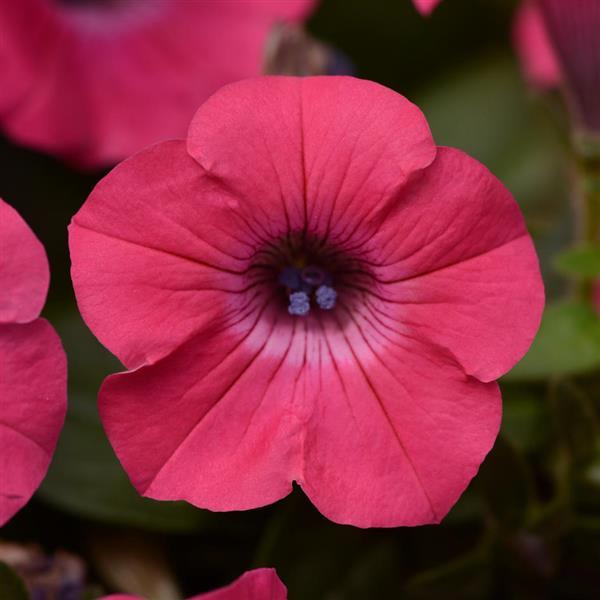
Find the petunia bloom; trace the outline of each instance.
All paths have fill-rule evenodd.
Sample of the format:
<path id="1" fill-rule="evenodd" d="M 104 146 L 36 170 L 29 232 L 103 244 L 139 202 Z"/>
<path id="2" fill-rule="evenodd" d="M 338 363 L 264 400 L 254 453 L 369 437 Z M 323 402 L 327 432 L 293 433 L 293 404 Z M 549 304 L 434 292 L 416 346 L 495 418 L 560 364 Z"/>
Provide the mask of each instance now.
<path id="1" fill-rule="evenodd" d="M 316 0 L 245 0 L 241 2 L 208 2 L 196 0 L 154 0 L 150 2 L 135 0 L 88 0 L 84 2 L 61 0 L 0 0 L 0 127 L 18 142 L 64 158 L 85 167 L 101 167 L 113 164 L 148 145 L 185 134 L 189 122 L 199 104 L 225 83 L 261 74 L 269 33 L 274 25 L 299 23 L 307 17 Z"/>
<path id="2" fill-rule="evenodd" d="M 42 245 L 14 209 L 0 199 L 0 525 L 4 524 L 27 503 L 46 474 L 66 413 L 66 359 L 59 338 L 47 321 L 38 317 L 45 301 L 49 280 L 48 262 Z"/>
<path id="3" fill-rule="evenodd" d="M 277 575 L 275 569 L 267 568 L 260 568 L 246 572 L 231 584 L 213 591 L 193 596 L 187 600 L 287 600 L 287 589 Z M 112 594 L 100 600 L 142 600 L 138 596 L 123 594 Z"/>
<path id="4" fill-rule="evenodd" d="M 428 15 L 433 12 L 433 11 L 442 0 L 413 0 L 414 5 L 420 13 L 424 15 Z"/>
<path id="5" fill-rule="evenodd" d="M 527 0 L 522 2 L 516 14 L 513 26 L 513 40 L 526 80 L 535 87 L 543 90 L 558 87 L 562 79 L 555 52 L 550 41 L 539 7 L 534 0 Z"/>
<path id="6" fill-rule="evenodd" d="M 107 378 L 99 394 L 100 416 L 116 453 L 140 494 L 159 499 L 184 499 L 200 507 L 220 511 L 248 509 L 269 504 L 288 494 L 295 480 L 321 512 L 334 521 L 365 527 L 438 523 L 460 496 L 495 440 L 501 419 L 501 398 L 495 379 L 510 369 L 528 349 L 539 323 L 544 298 L 537 258 L 518 207 L 505 187 L 483 166 L 456 149 L 436 147 L 422 112 L 401 95 L 377 84 L 346 77 L 287 78 L 265 77 L 232 84 L 217 92 L 195 115 L 186 141 L 165 142 L 127 159 L 99 183 L 70 225 L 72 275 L 80 310 L 95 335 L 131 370 Z"/>

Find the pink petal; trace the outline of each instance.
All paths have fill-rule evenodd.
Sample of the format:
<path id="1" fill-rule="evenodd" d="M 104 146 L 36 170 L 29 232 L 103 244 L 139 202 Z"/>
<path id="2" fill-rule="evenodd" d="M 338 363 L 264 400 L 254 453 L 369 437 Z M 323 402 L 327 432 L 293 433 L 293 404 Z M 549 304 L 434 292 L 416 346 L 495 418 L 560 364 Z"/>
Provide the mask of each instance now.
<path id="1" fill-rule="evenodd" d="M 469 374 L 483 381 L 491 381 L 508 371 L 527 351 L 538 329 L 544 304 L 544 292 L 536 254 L 519 209 L 509 192 L 485 167 L 458 150 L 441 147 L 435 162 L 417 179 L 402 192 L 395 210 L 390 213 L 385 223 L 371 240 L 373 260 L 377 261 L 376 275 L 387 315 L 399 322 L 407 333 L 433 342 L 452 353 Z"/>
<path id="2" fill-rule="evenodd" d="M 246 572 L 239 578 L 231 584 L 223 588 L 207 593 L 195 596 L 189 600 L 287 600 L 287 590 L 285 586 L 278 577 L 275 569 L 262 568 Z"/>
<path id="3" fill-rule="evenodd" d="M 253 233 L 235 215 L 236 201 L 212 182 L 186 152 L 184 142 L 166 142 L 143 152 L 122 163 L 98 184 L 83 207 L 73 218 L 69 236 L 72 262 L 72 277 L 81 313 L 100 341 L 131 368 L 165 355 L 212 320 L 216 312 L 227 311 L 243 302 L 245 280 L 242 276 L 253 248 Z"/>
<path id="4" fill-rule="evenodd" d="M 316 234 L 329 232 L 333 239 L 344 237 L 370 213 L 378 213 L 414 170 L 425 167 L 433 158 L 435 149 L 426 123 L 420 111 L 401 96 L 379 85 L 347 78 L 267 78 L 230 85 L 203 106 L 192 124 L 189 146 L 198 151 L 208 173 L 188 156 L 177 141 L 156 146 L 122 163 L 101 182 L 72 222 L 70 237 L 74 284 L 82 315 L 97 337 L 130 368 L 164 356 L 214 317 L 214 312 L 238 306 L 242 299 L 243 273 L 254 250 L 293 229 L 301 229 L 307 215 Z M 306 99 L 301 128 L 299 95 L 301 88 Z M 250 98 L 242 107 L 239 97 Z M 144 227 L 140 227 L 140 214 L 144 215 Z M 229 124 L 221 132 L 219 122 Z"/>
<path id="5" fill-rule="evenodd" d="M 231 584 L 208 593 L 199 594 L 187 600 L 287 600 L 287 589 L 277 575 L 275 569 L 267 568 L 259 568 L 245 573 Z M 99 600 L 140 600 L 137 596 L 121 594 L 112 594 Z"/>
<path id="6" fill-rule="evenodd" d="M 532 1 L 524 1 L 518 9 L 514 22 L 513 33 L 514 43 L 521 62 L 521 66 L 527 80 L 534 86 L 544 89 L 557 87 L 561 81 L 560 68 L 546 30 L 542 15 L 537 5 Z"/>
<path id="7" fill-rule="evenodd" d="M 449 354 L 403 334 L 397 324 L 382 316 L 377 305 L 366 305 L 359 311 L 345 311 L 346 322 L 326 324 L 320 350 L 319 384 L 322 391 L 307 426 L 304 476 L 300 484 L 311 500 L 324 515 L 335 522 L 363 527 L 392 527 L 440 522 L 462 493 L 493 444 L 500 425 L 501 401 L 497 383 L 484 384 L 466 375 Z"/>
<path id="8" fill-rule="evenodd" d="M 230 323 L 219 319 L 173 353 L 152 365 L 109 377 L 104 383 L 99 396 L 100 415 L 114 449 L 134 485 L 142 495 L 163 500 L 183 499 L 197 506 L 219 511 L 247 509 L 270 504 L 291 492 L 291 482 L 300 473 L 302 422 L 296 415 L 305 410 L 301 384 L 297 384 L 304 354 L 304 334 L 280 311 L 273 308 L 272 298 L 262 297 L 245 317 L 236 316 Z"/>
<path id="9" fill-rule="evenodd" d="M 38 317 L 44 304 L 49 284 L 49 270 L 46 255 L 42 245 L 25 222 L 13 208 L 0 199 L 0 322 L 28 322 Z"/>
<path id="10" fill-rule="evenodd" d="M 59 339 L 50 325 L 42 318 L 26 324 L 0 324 L 0 472 L 2 476 L 0 484 L 0 526 L 5 523 L 28 502 L 46 474 L 66 413 L 66 358 Z"/>
<path id="11" fill-rule="evenodd" d="M 38 0 L 22 0 L 18 2 L 0 2 L 0 29 L 3 33 L 0 37 L 0 71 L 2 75 L 3 84 L 0 90 L 0 115 L 8 114 L 21 99 L 27 95 L 38 72 L 37 64 L 44 60 L 43 50 L 50 46 L 46 33 L 48 20 L 48 16 L 52 11 L 49 3 Z M 37 25 L 31 20 L 34 15 Z"/>
<path id="12" fill-rule="evenodd" d="M 442 0 L 413 0 L 414 5 L 420 13 L 424 15 L 429 15 L 437 6 Z"/>
<path id="13" fill-rule="evenodd" d="M 268 77 L 231 84 L 214 95 L 199 109 L 190 126 L 188 141 L 189 152 L 214 178 L 218 178 L 240 198 L 240 206 L 250 218 L 269 223 L 268 233 L 272 238 L 308 226 L 312 234 L 347 238 L 347 233 L 371 213 L 382 209 L 414 171 L 426 167 L 435 157 L 435 147 L 427 124 L 420 110 L 400 95 L 378 84 L 347 77 L 316 77 L 302 78 Z"/>
<path id="14" fill-rule="evenodd" d="M 306 18 L 315 0 L 220 2 L 121 2 L 108 6 L 67 6 L 44 0 L 0 2 L 0 65 L 6 77 L 0 90 L 0 121 L 7 132 L 20 142 L 67 158 L 84 166 L 100 166 L 111 164 L 153 143 L 174 137 L 183 137 L 194 111 L 212 93 L 226 83 L 261 74 L 264 46 L 271 27 L 279 20 L 297 21 Z"/>

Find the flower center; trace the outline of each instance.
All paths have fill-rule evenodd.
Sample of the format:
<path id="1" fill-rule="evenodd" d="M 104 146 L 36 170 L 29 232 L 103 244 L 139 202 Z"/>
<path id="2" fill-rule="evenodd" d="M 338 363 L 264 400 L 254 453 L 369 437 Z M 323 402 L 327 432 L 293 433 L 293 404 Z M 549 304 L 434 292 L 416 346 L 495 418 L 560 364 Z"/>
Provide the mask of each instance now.
<path id="1" fill-rule="evenodd" d="M 332 311 L 345 299 L 344 305 L 348 306 L 350 297 L 355 295 L 360 289 L 364 277 L 370 277 L 362 262 L 343 251 L 304 233 L 294 233 L 268 245 L 257 252 L 253 266 L 255 275 L 272 287 L 272 292 L 281 299 L 290 315 L 300 317 Z"/>
<path id="2" fill-rule="evenodd" d="M 330 310 L 334 308 L 337 300 L 337 293 L 333 286 L 333 278 L 325 269 L 316 265 L 309 265 L 303 268 L 292 266 L 285 266 L 279 276 L 278 282 L 285 287 L 289 300 L 288 311 L 291 315 L 304 316 L 310 312 L 311 304 L 315 303 L 321 310 Z"/>

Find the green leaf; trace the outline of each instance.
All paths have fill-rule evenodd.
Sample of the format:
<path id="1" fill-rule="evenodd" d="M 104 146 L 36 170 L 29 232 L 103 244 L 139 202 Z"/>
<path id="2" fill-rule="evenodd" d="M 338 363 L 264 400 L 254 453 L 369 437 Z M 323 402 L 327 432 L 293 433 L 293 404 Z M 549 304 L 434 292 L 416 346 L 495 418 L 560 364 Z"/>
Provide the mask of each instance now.
<path id="1" fill-rule="evenodd" d="M 570 207 L 565 200 L 567 189 L 563 170 L 564 156 L 556 132 L 540 107 L 531 102 L 517 65 L 510 56 L 492 55 L 474 60 L 465 67 L 452 71 L 446 79 L 431 86 L 418 96 L 417 103 L 424 111 L 437 143 L 460 148 L 485 164 L 508 186 L 524 209 L 538 220 L 547 223 L 549 214 Z"/>
<path id="2" fill-rule="evenodd" d="M 446 79 L 436 82 L 417 98 L 417 103 L 425 113 L 437 143 L 458 147 L 491 166 L 499 167 L 517 139 L 522 137 L 523 128 L 532 125 L 528 120 L 529 104 L 525 97 L 520 75 L 514 64 L 508 57 L 495 55 L 477 59 L 461 69 L 453 70 Z"/>
<path id="3" fill-rule="evenodd" d="M 558 256 L 555 262 L 556 268 L 561 272 L 567 275 L 588 279 L 593 279 L 600 278 L 600 246 L 596 245 L 581 245 L 564 252 Z"/>
<path id="4" fill-rule="evenodd" d="M 548 307 L 544 314 L 539 332 L 529 352 L 517 366 L 505 377 L 505 381 L 537 380 L 555 376 L 586 373 L 600 367 L 600 319 L 592 308 L 582 303 L 574 302 L 563 302 Z"/>
<path id="5" fill-rule="evenodd" d="M 121 467 L 104 433 L 98 415 L 94 397 L 71 395 L 68 416 L 49 472 L 39 492 L 42 499 L 68 512 L 96 520 L 129 525 L 160 531 L 188 531 L 201 529 L 208 514 L 184 503 L 174 502 L 160 502 L 141 497 L 133 487 Z"/>
<path id="6" fill-rule="evenodd" d="M 3 562 L 0 562 L 0 598 L 8 600 L 29 600 L 29 595 L 23 582 L 21 579 L 13 569 Z"/>
<path id="7" fill-rule="evenodd" d="M 417 97 L 417 103 L 425 113 L 437 144 L 459 148 L 484 163 L 510 190 L 523 211 L 529 230 L 533 235 L 540 260 L 548 297 L 559 297 L 564 290 L 564 280 L 555 270 L 552 262 L 554 257 L 571 239 L 571 220 L 568 183 L 566 175 L 564 150 L 553 120 L 548 118 L 547 107 L 532 101 L 515 61 L 511 56 L 494 54 L 477 58 L 465 66 L 452 70 L 446 79 L 436 81 Z"/>

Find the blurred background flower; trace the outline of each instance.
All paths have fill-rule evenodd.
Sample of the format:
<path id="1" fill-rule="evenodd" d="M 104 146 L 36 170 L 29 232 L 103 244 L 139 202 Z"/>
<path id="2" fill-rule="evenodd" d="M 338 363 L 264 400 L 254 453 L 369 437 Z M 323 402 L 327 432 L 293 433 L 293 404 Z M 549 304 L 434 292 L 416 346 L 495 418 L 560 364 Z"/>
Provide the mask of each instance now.
<path id="1" fill-rule="evenodd" d="M 440 2 L 442 0 L 413 0 L 416 7 L 422 14 L 426 15 L 432 12 L 435 8 Z"/>
<path id="2" fill-rule="evenodd" d="M 0 127 L 18 142 L 64 158 L 88 168 L 108 166 L 153 143 L 166 139 L 182 137 L 196 108 L 215 91 L 228 82 L 283 68 L 300 72 L 326 73 L 329 67 L 329 50 L 311 39 L 294 25 L 303 21 L 315 5 L 315 0 L 245 0 L 241 1 L 135 0 L 0 0 L 0 67 L 2 74 L 0 93 Z"/>
<path id="3" fill-rule="evenodd" d="M 517 10 L 513 27 L 513 35 L 516 50 L 520 58 L 524 75 L 531 84 L 541 89 L 549 89 L 558 87 L 562 79 L 554 49 L 548 36 L 540 8 L 535 0 L 524 0 Z"/>
<path id="4" fill-rule="evenodd" d="M 561 71 L 565 90 L 570 106 L 576 128 L 586 134 L 600 137 L 600 2 L 596 0 L 537 0 L 547 33 Z"/>
<path id="5" fill-rule="evenodd" d="M 86 570 L 84 562 L 76 555 L 60 550 L 52 555 L 46 555 L 40 546 L 33 544 L 24 544 L 0 542 L 0 590 L 4 599 L 19 600 L 29 597 L 34 600 L 76 600 L 81 599 L 84 591 Z"/>

